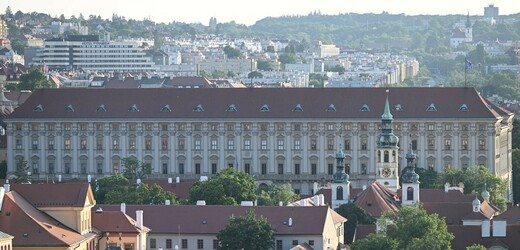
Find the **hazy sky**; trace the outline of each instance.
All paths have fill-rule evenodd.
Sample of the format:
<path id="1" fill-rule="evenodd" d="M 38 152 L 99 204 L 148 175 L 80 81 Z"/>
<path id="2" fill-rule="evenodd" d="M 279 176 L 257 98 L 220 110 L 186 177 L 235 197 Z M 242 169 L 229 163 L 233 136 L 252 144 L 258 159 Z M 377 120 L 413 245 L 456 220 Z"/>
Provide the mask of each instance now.
<path id="1" fill-rule="evenodd" d="M 40 12 L 56 16 L 64 13 L 67 18 L 74 14 L 77 18 L 81 12 L 87 19 L 90 14 L 99 15 L 104 18 L 110 18 L 114 12 L 117 15 L 140 20 L 144 18 L 148 18 L 154 21 L 168 23 L 174 21 L 191 23 L 198 22 L 208 25 L 210 17 L 216 17 L 218 22 L 226 22 L 234 20 L 238 23 L 250 25 L 267 16 L 276 17 L 286 15 L 305 15 L 314 11 L 319 11 L 323 14 L 354 13 L 379 13 L 386 11 L 392 14 L 404 13 L 408 15 L 425 14 L 465 14 L 469 11 L 470 15 L 483 15 L 483 8 L 491 3 L 498 7 L 501 15 L 505 15 L 520 12 L 520 0 L 437 0 L 433 1 L 413 0 L 258 0 L 254 1 L 248 0 L 153 0 L 145 1 L 123 0 L 0 0 L 0 12 L 4 12 L 9 5 L 14 13 L 19 10 L 23 12 Z"/>

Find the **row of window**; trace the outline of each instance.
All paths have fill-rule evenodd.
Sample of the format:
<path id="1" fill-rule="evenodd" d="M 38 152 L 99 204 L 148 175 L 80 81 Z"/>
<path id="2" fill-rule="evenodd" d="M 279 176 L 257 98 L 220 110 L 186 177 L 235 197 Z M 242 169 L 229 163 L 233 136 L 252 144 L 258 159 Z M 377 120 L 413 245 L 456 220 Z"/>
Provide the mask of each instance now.
<path id="1" fill-rule="evenodd" d="M 209 150 L 219 150 L 219 138 L 210 138 Z M 160 137 L 160 150 L 169 150 L 169 138 Z M 193 138 L 193 150 L 202 150 L 202 138 Z M 335 138 L 326 138 L 326 150 L 335 150 Z M 460 150 L 469 150 L 469 138 L 460 138 Z M 79 150 L 89 150 L 88 145 L 87 138 L 79 138 Z M 136 137 L 128 137 L 128 150 L 136 150 Z M 276 142 L 276 150 L 285 150 L 285 138 L 278 138 Z M 112 138 L 111 143 L 111 149 L 116 150 L 120 150 L 120 138 Z M 63 138 L 63 150 L 72 150 L 71 138 Z M 95 150 L 104 150 L 104 138 L 95 138 L 96 145 Z M 185 138 L 177 138 L 177 150 L 186 150 Z M 259 150 L 268 150 L 268 138 L 260 138 Z M 144 150 L 153 150 L 152 138 L 145 138 L 144 143 Z M 243 141 L 243 150 L 252 150 L 251 139 L 246 137 Z M 302 143 L 301 139 L 293 139 L 293 150 L 302 150 Z M 226 150 L 236 150 L 235 143 L 235 139 L 228 139 L 226 145 Z M 52 138 L 47 138 L 47 150 L 55 150 L 55 140 Z M 478 138 L 478 150 L 486 150 L 486 139 Z M 39 150 L 39 138 L 33 138 L 31 144 L 31 150 Z M 311 138 L 309 150 L 318 150 L 318 140 Z M 368 139 L 360 139 L 360 150 L 368 150 Z M 435 139 L 427 139 L 427 150 L 435 150 Z M 452 139 L 444 139 L 444 150 L 452 150 Z M 22 138 L 16 138 L 15 145 L 15 149 L 23 149 Z M 351 140 L 344 140 L 344 150 L 351 150 Z M 413 150 L 417 150 L 417 140 L 413 139 L 411 142 Z"/>
<path id="2" fill-rule="evenodd" d="M 102 131 L 106 128 L 112 131 L 120 131 L 124 125 L 130 131 L 134 131 L 138 128 L 147 131 L 152 131 L 154 127 L 154 123 L 144 123 L 140 126 L 136 123 L 111 123 L 107 124 L 103 123 L 94 123 L 92 128 L 98 131 Z M 303 124 L 297 123 L 289 125 L 285 123 L 275 123 L 274 127 L 276 131 L 285 131 L 286 128 L 292 131 L 302 131 Z M 220 131 L 220 123 L 209 123 L 208 126 L 209 131 Z M 239 127 L 234 123 L 226 123 L 224 127 L 226 131 L 234 131 Z M 188 128 L 186 123 L 175 123 L 174 127 L 178 131 L 184 131 Z M 161 131 L 169 131 L 170 123 L 159 123 L 157 128 Z M 251 131 L 253 123 L 241 123 L 240 128 L 244 131 Z M 52 131 L 56 130 L 57 126 L 55 123 L 45 123 L 45 130 Z M 69 132 L 73 128 L 73 123 L 61 123 L 62 129 Z M 269 127 L 269 123 L 258 123 L 259 131 L 268 131 Z M 30 123 L 29 128 L 32 131 L 40 131 L 40 123 Z M 89 123 L 78 123 L 77 128 L 81 131 L 87 131 Z M 425 125 L 425 130 L 430 131 L 435 131 L 438 125 L 429 123 Z M 324 129 L 328 131 L 334 131 L 336 126 L 334 123 L 326 123 Z M 309 123 L 309 131 L 318 131 L 319 123 Z M 202 131 L 203 124 L 196 123 L 191 125 L 194 131 Z M 469 131 L 471 124 L 459 124 L 460 131 Z M 443 124 L 443 131 L 452 131 L 454 126 L 453 124 Z M 369 123 L 360 123 L 359 127 L 361 131 L 367 131 L 369 127 Z M 476 124 L 477 131 L 486 131 L 487 125 L 485 124 Z M 418 131 L 419 125 L 413 122 L 410 127 L 410 131 Z M 166 112 L 171 112 L 173 108 L 169 105 L 165 105 L 161 111 Z M 342 124 L 343 130 L 352 130 L 352 124 Z M 22 131 L 23 123 L 15 123 L 15 130 Z M 401 124 L 393 123 L 394 130 L 401 131 Z M 74 107 L 70 104 L 63 108 L 67 111 L 74 111 Z M 377 130 L 381 130 L 381 124 L 376 124 Z M 139 108 L 136 104 L 128 109 L 132 111 L 132 107 Z M 106 105 L 100 105 L 98 108 L 102 106 L 106 112 Z"/>
<path id="3" fill-rule="evenodd" d="M 162 248 L 162 246 L 158 246 L 157 241 L 158 240 L 154 238 L 150 238 L 149 243 L 149 248 L 152 249 Z M 180 248 L 181 249 L 188 249 L 190 248 L 188 239 L 181 239 Z M 165 242 L 165 249 L 172 249 L 174 248 L 172 239 L 166 239 Z M 202 239 L 197 239 L 196 242 L 196 249 L 204 249 L 204 240 Z M 276 240 L 276 250 L 282 250 L 283 248 L 283 240 Z M 219 241 L 215 238 L 212 242 L 212 249 L 218 249 L 219 245 Z M 293 240 L 291 245 L 295 246 L 299 244 L 298 240 Z M 306 243 L 311 246 L 314 246 L 314 240 L 310 240 Z M 176 249 L 180 246 L 176 245 Z"/>

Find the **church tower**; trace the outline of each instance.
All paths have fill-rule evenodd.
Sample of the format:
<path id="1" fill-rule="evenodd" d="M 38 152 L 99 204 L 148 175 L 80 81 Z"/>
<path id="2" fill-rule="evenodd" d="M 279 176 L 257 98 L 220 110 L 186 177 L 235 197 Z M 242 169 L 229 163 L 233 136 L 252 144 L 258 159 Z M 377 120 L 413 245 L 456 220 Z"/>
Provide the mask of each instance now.
<path id="1" fill-rule="evenodd" d="M 388 96 L 388 90 L 386 90 L 387 94 L 384 110 L 382 117 L 382 131 L 377 141 L 376 166 L 377 171 L 376 174 L 376 181 L 380 183 L 395 192 L 399 187 L 398 151 L 398 137 L 393 132 L 393 117 L 390 111 Z"/>
<path id="2" fill-rule="evenodd" d="M 415 171 L 415 159 L 416 157 L 412 150 L 412 146 L 410 144 L 408 153 L 406 155 L 407 162 L 407 166 L 404 170 L 402 177 L 402 194 L 401 199 L 403 205 L 409 205 L 407 206 L 413 205 L 419 202 L 419 192 L 420 194 L 419 186 L 420 182 L 419 181 L 419 175 Z"/>
<path id="3" fill-rule="evenodd" d="M 336 171 L 333 176 L 333 181 L 331 185 L 332 197 L 332 209 L 336 209 L 343 204 L 349 203 L 350 195 L 350 183 L 348 179 L 349 177 L 347 173 L 346 175 L 344 161 L 345 156 L 342 150 L 341 151 L 341 144 L 336 156 Z"/>

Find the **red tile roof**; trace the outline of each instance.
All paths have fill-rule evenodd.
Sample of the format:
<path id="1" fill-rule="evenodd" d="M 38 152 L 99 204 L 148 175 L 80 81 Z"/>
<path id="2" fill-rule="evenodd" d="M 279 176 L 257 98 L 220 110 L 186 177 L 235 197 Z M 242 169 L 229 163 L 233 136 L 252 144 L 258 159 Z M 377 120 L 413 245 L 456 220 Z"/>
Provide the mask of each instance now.
<path id="1" fill-rule="evenodd" d="M 320 89 L 306 88 L 276 89 L 256 88 L 245 89 L 79 89 L 36 89 L 28 100 L 11 114 L 10 119 L 25 118 L 35 119 L 44 118 L 60 118 L 69 119 L 86 118 L 95 119 L 118 118 L 122 119 L 143 118 L 168 119 L 184 118 L 220 118 L 224 119 L 235 118 L 248 119 L 281 118 L 343 119 L 380 119 L 383 110 L 386 93 L 384 88 L 324 88 Z M 394 119 L 417 119 L 421 118 L 436 119 L 487 119 L 494 120 L 500 116 L 498 108 L 483 101 L 475 89 L 471 88 L 391 88 L 390 93 L 390 105 L 400 104 L 403 111 L 393 111 Z M 106 106 L 106 112 L 95 112 L 102 103 Z M 172 112 L 160 112 L 165 105 L 170 105 Z M 231 104 L 235 105 L 237 112 L 225 111 Z M 194 108 L 200 104 L 204 110 L 203 112 L 194 112 Z M 269 105 L 269 112 L 261 112 L 260 108 L 264 105 Z M 432 102 L 438 111 L 426 111 Z M 336 112 L 326 111 L 330 104 L 334 104 Z M 42 104 L 43 112 L 33 111 L 36 106 Z M 139 112 L 128 111 L 135 104 L 139 108 Z M 468 111 L 458 111 L 463 104 L 467 104 Z M 74 106 L 74 112 L 64 110 L 67 105 Z M 304 111 L 292 111 L 299 103 Z M 361 111 L 361 107 L 366 104 L 371 111 Z"/>
<path id="2" fill-rule="evenodd" d="M 92 216 L 92 226 L 104 232 L 108 232 L 113 233 L 111 232 L 132 233 L 139 233 L 139 230 L 135 227 L 136 223 L 135 220 L 120 211 L 106 211 L 98 212 L 94 209 L 92 209 L 91 218 Z"/>
<path id="3" fill-rule="evenodd" d="M 184 205 L 174 205 L 170 206 L 162 205 L 126 205 L 126 213 L 135 218 L 135 210 L 144 210 L 144 215 L 143 224 L 151 229 L 152 233 L 158 233 L 177 234 L 179 229 L 181 234 L 216 234 L 228 224 L 231 215 L 238 216 L 243 216 L 250 209 L 254 209 L 257 215 L 263 215 L 275 230 L 278 235 L 288 235 L 292 234 L 305 235 L 322 235 L 325 224 L 325 219 L 330 208 L 328 206 L 310 207 L 260 206 L 254 207 L 232 206 L 206 206 Z M 99 205 L 105 211 L 120 211 L 120 205 Z M 292 217 L 293 225 L 288 227 L 288 219 Z"/>
<path id="4" fill-rule="evenodd" d="M 494 217 L 494 219 L 497 219 L 506 220 L 508 225 L 520 225 L 520 207 L 517 205 L 513 206 L 509 206 L 506 211 Z"/>
<path id="5" fill-rule="evenodd" d="M 452 242 L 452 246 L 454 250 L 465 250 L 465 248 L 474 244 L 479 244 L 484 246 L 488 249 L 493 246 L 499 245 L 508 247 L 505 249 L 519 249 L 520 229 L 520 225 L 508 225 L 506 229 L 506 237 L 481 237 L 481 226 L 448 226 L 448 231 L 454 234 L 455 238 Z"/>
<path id="6" fill-rule="evenodd" d="M 0 215 L 0 230 L 14 236 L 13 245 L 17 247 L 26 246 L 37 246 L 41 247 L 46 246 L 50 247 L 61 246 L 72 246 L 80 242 L 93 238 L 95 236 L 89 234 L 84 237 L 76 232 L 67 227 L 51 217 L 35 208 L 31 204 L 15 191 L 12 191 L 5 194 L 3 204 Z"/>
<path id="7" fill-rule="evenodd" d="M 22 196 L 35 207 L 85 207 L 86 200 L 89 196 L 93 200 L 92 192 L 88 183 L 84 182 L 71 182 L 69 183 L 56 183 L 28 184 L 11 184 L 11 190 L 14 190 Z"/>
<path id="8" fill-rule="evenodd" d="M 369 214 L 375 217 L 380 217 L 384 212 L 391 211 L 397 212 L 399 210 L 400 206 L 399 198 L 396 193 L 390 190 L 378 182 L 374 182 L 365 190 L 359 193 L 355 200 L 355 204 Z"/>

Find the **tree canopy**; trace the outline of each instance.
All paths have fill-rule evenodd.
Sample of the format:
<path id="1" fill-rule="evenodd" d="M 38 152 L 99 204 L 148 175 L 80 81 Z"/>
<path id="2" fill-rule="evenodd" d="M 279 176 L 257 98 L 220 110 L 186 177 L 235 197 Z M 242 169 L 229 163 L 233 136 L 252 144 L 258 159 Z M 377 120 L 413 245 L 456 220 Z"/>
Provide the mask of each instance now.
<path id="1" fill-rule="evenodd" d="M 274 236 L 275 232 L 264 216 L 257 217 L 253 209 L 250 209 L 244 216 L 240 217 L 231 216 L 229 220 L 230 222 L 226 227 L 217 234 L 217 239 L 220 244 L 218 249 L 228 249 L 233 250 L 246 249 L 257 250 L 270 249 L 274 247 Z"/>
<path id="2" fill-rule="evenodd" d="M 170 204 L 177 204 L 176 198 L 174 193 L 165 190 L 157 184 L 148 185 L 144 183 L 136 184 L 131 185 L 128 179 L 119 173 L 115 175 L 101 178 L 96 180 L 94 189 L 94 193 L 97 203 L 102 204 L 118 204 L 122 203 L 133 204 L 165 204 L 165 200 L 170 200 Z"/>
<path id="3" fill-rule="evenodd" d="M 476 193 L 480 194 L 485 188 L 490 194 L 490 202 L 505 212 L 507 201 L 505 197 L 507 189 L 507 184 L 499 177 L 490 172 L 486 166 L 472 166 L 465 170 L 456 170 L 452 168 L 447 168 L 443 175 L 443 183 L 457 184 L 462 182 L 464 185 L 464 193 L 469 194 Z"/>
<path id="4" fill-rule="evenodd" d="M 356 229 L 358 224 L 373 224 L 376 222 L 375 218 L 371 216 L 363 210 L 353 203 L 346 203 L 348 204 L 343 204 L 334 210 L 339 214 L 347 219 L 347 221 L 345 224 L 344 243 L 352 243 L 354 235 Z"/>
<path id="5" fill-rule="evenodd" d="M 379 222 L 384 229 L 376 234 L 359 241 L 354 242 L 350 248 L 354 250 L 359 249 L 386 249 L 395 250 L 399 249 L 410 250 L 420 249 L 441 250 L 451 249 L 451 242 L 454 238 L 453 234 L 448 232 L 446 223 L 444 219 L 439 218 L 437 214 L 432 214 L 428 215 L 425 210 L 419 207 L 412 207 L 404 206 L 397 212 L 384 213 Z"/>
<path id="6" fill-rule="evenodd" d="M 207 205 L 235 205 L 239 204 L 243 201 L 254 201 L 256 198 L 256 185 L 252 176 L 244 172 L 235 170 L 232 168 L 225 168 L 214 176 L 210 177 L 207 181 L 200 181 L 195 183 L 189 190 L 189 202 L 194 203 L 198 200 L 205 200 Z"/>
<path id="7" fill-rule="evenodd" d="M 31 179 L 29 173 L 29 168 L 28 164 L 26 160 L 22 158 L 21 158 L 17 160 L 16 165 L 16 169 L 14 174 L 16 177 L 16 181 L 19 183 L 30 183 Z"/>
<path id="8" fill-rule="evenodd" d="M 10 90 L 28 90 L 33 91 L 34 89 L 43 88 L 55 88 L 56 86 L 51 83 L 51 82 L 47 80 L 44 74 L 41 70 L 35 68 L 30 70 L 29 71 L 29 72 L 20 76 L 20 83 L 16 84 L 7 85 L 6 88 Z"/>
<path id="9" fill-rule="evenodd" d="M 277 206 L 281 202 L 284 204 L 295 201 L 299 199 L 299 195 L 294 193 L 290 184 L 287 183 L 282 185 L 277 185 L 273 184 L 266 187 L 259 187 L 257 192 L 258 196 L 258 205 L 273 206 Z"/>
<path id="10" fill-rule="evenodd" d="M 123 176 L 128 179 L 143 179 L 147 177 L 147 175 L 151 173 L 151 166 L 149 163 L 145 163 L 137 160 L 137 159 L 131 157 L 121 158 L 122 164 L 124 167 L 123 172 Z"/>

